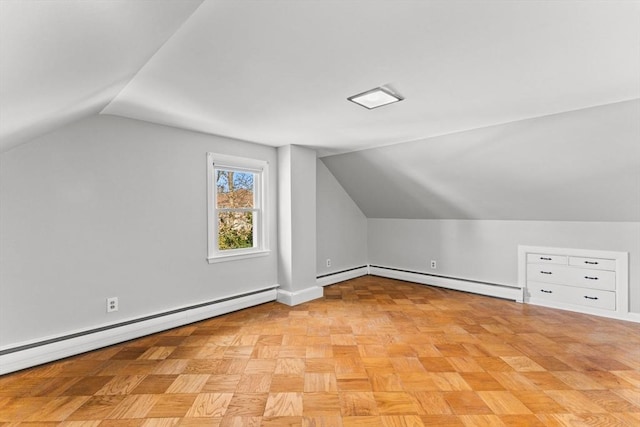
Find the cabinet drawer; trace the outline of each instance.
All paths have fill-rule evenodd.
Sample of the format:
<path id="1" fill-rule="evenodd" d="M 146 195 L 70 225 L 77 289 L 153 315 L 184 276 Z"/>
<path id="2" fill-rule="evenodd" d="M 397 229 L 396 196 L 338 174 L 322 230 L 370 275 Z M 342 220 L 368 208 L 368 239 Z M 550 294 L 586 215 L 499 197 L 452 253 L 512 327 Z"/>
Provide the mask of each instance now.
<path id="1" fill-rule="evenodd" d="M 577 305 L 609 310 L 615 310 L 616 301 L 615 303 L 616 296 L 615 292 L 582 288 L 552 284 L 533 282 L 527 284 L 527 292 L 529 297 L 552 303 Z"/>
<path id="2" fill-rule="evenodd" d="M 611 271 L 598 270 L 575 268 L 569 268 L 566 272 L 566 284 L 572 286 L 613 291 L 616 290 L 615 272 Z"/>
<path id="3" fill-rule="evenodd" d="M 531 280 L 539 282 L 562 284 L 566 283 L 568 266 L 549 264 L 527 264 L 527 281 Z"/>
<path id="4" fill-rule="evenodd" d="M 568 265 L 568 258 L 567 256 L 530 253 L 527 256 L 527 263 L 548 264 L 557 264 Z"/>
<path id="5" fill-rule="evenodd" d="M 569 265 L 579 267 L 600 270 L 606 270 L 615 271 L 616 267 L 616 261 L 611 259 L 588 258 L 584 257 L 569 257 Z"/>

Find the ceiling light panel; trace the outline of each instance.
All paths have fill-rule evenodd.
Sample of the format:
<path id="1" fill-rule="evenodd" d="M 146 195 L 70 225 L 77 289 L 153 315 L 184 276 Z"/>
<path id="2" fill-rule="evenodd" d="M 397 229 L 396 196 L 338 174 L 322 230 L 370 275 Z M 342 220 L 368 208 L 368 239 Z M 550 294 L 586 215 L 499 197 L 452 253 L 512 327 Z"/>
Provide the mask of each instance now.
<path id="1" fill-rule="evenodd" d="M 393 103 L 403 100 L 403 98 L 382 87 L 380 87 L 352 96 L 346 99 L 371 110 L 372 109 Z"/>

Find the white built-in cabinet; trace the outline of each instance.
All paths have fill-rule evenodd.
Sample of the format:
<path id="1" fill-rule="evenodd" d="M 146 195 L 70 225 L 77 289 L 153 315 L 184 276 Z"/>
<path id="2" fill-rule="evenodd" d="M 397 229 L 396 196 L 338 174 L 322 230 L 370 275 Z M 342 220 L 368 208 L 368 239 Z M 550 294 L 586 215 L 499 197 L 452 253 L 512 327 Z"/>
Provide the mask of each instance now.
<path id="1" fill-rule="evenodd" d="M 524 302 L 539 305 L 623 319 L 628 317 L 628 252 L 620 252 L 526 246 L 518 246 L 519 256 L 519 283 L 524 292 Z"/>

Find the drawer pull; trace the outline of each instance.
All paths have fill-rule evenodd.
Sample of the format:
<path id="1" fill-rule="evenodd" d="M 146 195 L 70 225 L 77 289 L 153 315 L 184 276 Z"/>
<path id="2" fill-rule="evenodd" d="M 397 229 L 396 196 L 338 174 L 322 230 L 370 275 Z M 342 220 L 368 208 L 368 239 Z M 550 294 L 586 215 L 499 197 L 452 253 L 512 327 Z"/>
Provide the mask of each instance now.
<path id="1" fill-rule="evenodd" d="M 598 280 L 598 277 L 596 277 L 584 276 L 585 279 L 592 280 Z"/>
<path id="2" fill-rule="evenodd" d="M 553 274 L 552 272 L 542 271 L 540 271 L 541 274 L 545 274 L 549 275 Z"/>
<path id="3" fill-rule="evenodd" d="M 552 259 L 553 258 L 547 257 L 540 257 L 540 260 L 551 261 Z"/>
<path id="4" fill-rule="evenodd" d="M 540 291 L 544 293 L 549 293 L 549 294 L 553 293 L 552 291 L 548 290 L 541 289 Z"/>
<path id="5" fill-rule="evenodd" d="M 598 262 L 588 261 L 584 261 L 585 264 L 597 265 L 599 264 Z"/>
<path id="6" fill-rule="evenodd" d="M 585 299 L 594 300 L 598 300 L 598 297 L 596 297 L 584 296 Z"/>

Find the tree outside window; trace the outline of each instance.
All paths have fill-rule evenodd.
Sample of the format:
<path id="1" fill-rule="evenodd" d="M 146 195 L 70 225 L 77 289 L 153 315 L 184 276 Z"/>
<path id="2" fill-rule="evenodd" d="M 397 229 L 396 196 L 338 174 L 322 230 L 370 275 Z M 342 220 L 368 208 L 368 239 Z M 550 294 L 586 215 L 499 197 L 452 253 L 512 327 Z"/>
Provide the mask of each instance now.
<path id="1" fill-rule="evenodd" d="M 269 253 L 265 214 L 265 204 L 267 200 L 266 185 L 269 165 L 266 161 L 212 153 L 207 153 L 207 170 L 208 182 L 207 186 L 208 214 L 208 262 L 213 263 L 242 258 L 268 255 Z"/>
<path id="2" fill-rule="evenodd" d="M 255 246 L 254 239 L 254 211 L 255 203 L 254 192 L 255 174 L 251 172 L 220 169 L 216 169 L 216 202 L 218 214 L 218 249 L 222 250 L 246 248 L 251 248 Z"/>

